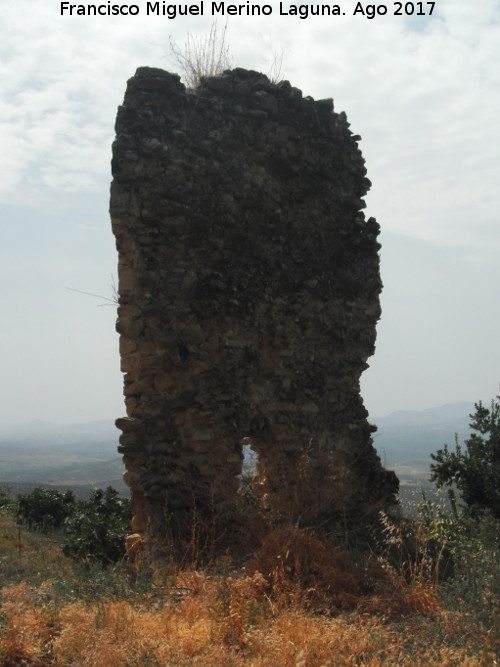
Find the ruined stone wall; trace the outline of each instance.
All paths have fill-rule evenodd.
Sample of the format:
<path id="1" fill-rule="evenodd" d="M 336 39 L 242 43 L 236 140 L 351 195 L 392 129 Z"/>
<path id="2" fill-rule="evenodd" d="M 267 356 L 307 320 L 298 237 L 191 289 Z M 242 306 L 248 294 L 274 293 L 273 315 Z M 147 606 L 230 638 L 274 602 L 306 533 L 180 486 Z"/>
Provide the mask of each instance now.
<path id="1" fill-rule="evenodd" d="M 356 136 L 352 136 L 344 113 L 334 113 L 332 100 L 315 101 L 285 81 L 275 85 L 258 72 L 236 69 L 206 80 L 195 90 L 186 90 L 177 76 L 158 69 L 140 68 L 129 81 L 123 105 L 119 108 L 113 154 L 111 217 L 119 255 L 119 304 L 117 321 L 127 417 L 117 420 L 127 482 L 132 489 L 133 531 L 181 542 L 189 539 L 193 518 L 213 528 L 215 539 L 240 527 L 236 498 L 242 462 L 242 439 L 247 437 L 258 457 L 258 473 L 253 484 L 269 523 L 287 520 L 330 529 L 341 521 L 355 523 L 394 502 L 397 478 L 383 469 L 372 445 L 371 428 L 359 392 L 359 378 L 374 350 L 380 291 L 378 223 L 361 212 L 369 184 Z"/>

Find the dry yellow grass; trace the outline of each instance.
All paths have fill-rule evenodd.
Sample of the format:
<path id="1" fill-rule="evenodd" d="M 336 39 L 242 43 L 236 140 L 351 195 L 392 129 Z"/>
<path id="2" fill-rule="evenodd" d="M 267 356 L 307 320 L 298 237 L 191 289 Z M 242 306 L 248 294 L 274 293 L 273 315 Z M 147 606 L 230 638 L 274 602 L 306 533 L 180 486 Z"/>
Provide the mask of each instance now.
<path id="1" fill-rule="evenodd" d="M 59 605 L 25 583 L 10 586 L 3 590 L 2 613 L 3 617 L 0 647 L 1 664 L 61 665 L 77 665 L 83 667 L 126 667 L 138 665 L 169 665 L 281 667 L 315 667 L 339 665 L 443 665 L 470 666 L 486 664 L 477 650 L 478 637 L 465 615 L 434 611 L 430 614 L 391 619 L 379 614 L 358 611 L 344 612 L 336 617 L 317 616 L 297 605 L 278 607 L 265 597 L 259 577 L 212 579 L 198 573 L 184 573 L 182 584 L 189 575 L 198 579 L 198 591 L 187 591 L 181 600 L 168 592 L 163 600 L 140 602 L 101 599 L 91 603 L 76 601 Z"/>
<path id="2" fill-rule="evenodd" d="M 139 591 L 138 584 L 123 596 L 110 589 L 83 598 L 77 591 L 77 575 L 69 573 L 67 562 L 59 577 L 54 576 L 54 544 L 48 565 L 36 549 L 31 554 L 32 569 L 21 572 L 16 583 L 3 582 L 0 600 L 0 666 L 27 665 L 38 667 L 137 667 L 144 665 L 160 667 L 302 667 L 426 665 L 468 667 L 497 664 L 493 644 L 465 613 L 447 611 L 441 607 L 433 584 L 417 578 L 409 581 L 397 573 L 374 565 L 369 577 L 378 577 L 367 593 L 365 582 L 343 550 L 328 554 L 326 547 L 308 536 L 286 533 L 273 537 L 246 572 L 187 571 L 171 573 Z M 7 555 L 11 535 L 12 558 L 16 558 L 16 533 L 0 527 L 3 551 Z M 63 595 L 59 589 L 62 577 L 69 583 Z M 22 556 L 27 564 L 29 544 L 27 539 Z M 50 568 L 51 577 L 43 579 L 43 566 Z"/>

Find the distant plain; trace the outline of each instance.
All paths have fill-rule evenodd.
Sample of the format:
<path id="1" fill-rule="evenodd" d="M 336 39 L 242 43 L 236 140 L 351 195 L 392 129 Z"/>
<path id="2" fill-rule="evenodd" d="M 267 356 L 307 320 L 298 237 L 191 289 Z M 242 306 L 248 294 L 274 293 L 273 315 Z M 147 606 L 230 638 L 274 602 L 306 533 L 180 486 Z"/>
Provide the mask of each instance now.
<path id="1" fill-rule="evenodd" d="M 0 490 L 9 490 L 13 493 L 27 492 L 37 486 L 48 486 L 63 489 L 71 488 L 79 496 L 88 495 L 92 489 L 112 486 L 125 495 L 128 491 L 122 480 L 123 464 L 117 449 L 119 433 L 112 419 L 81 424 L 55 424 L 37 421 L 26 424 L 0 427 Z M 385 467 L 395 471 L 400 481 L 401 497 L 404 506 L 417 502 L 424 492 L 434 498 L 435 487 L 429 481 L 430 454 L 447 444 L 453 446 L 456 433 L 461 442 L 469 434 L 469 416 L 474 410 L 473 402 L 461 402 L 421 411 L 399 411 L 382 418 L 370 417 L 369 421 L 379 427 L 374 436 L 374 444 Z M 245 471 L 252 471 L 252 460 L 249 448 L 245 447 L 246 460 Z"/>

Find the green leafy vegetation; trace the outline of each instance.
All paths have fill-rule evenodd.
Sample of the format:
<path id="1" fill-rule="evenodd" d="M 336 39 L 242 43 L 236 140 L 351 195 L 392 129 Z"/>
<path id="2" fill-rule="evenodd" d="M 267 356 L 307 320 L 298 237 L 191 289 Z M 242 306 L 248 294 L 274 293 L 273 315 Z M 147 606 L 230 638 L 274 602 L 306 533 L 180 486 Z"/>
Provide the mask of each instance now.
<path id="1" fill-rule="evenodd" d="M 92 494 L 89 500 L 77 503 L 76 507 L 66 520 L 64 526 L 65 544 L 64 553 L 72 557 L 89 562 L 95 561 L 105 566 L 118 561 L 124 556 L 124 536 L 129 532 L 131 516 L 129 499 L 119 497 L 118 492 L 109 486 L 105 491 L 97 490 Z"/>
<path id="2" fill-rule="evenodd" d="M 74 510 L 75 506 L 75 497 L 71 491 L 63 492 L 56 490 L 51 490 L 40 488 L 36 488 L 31 493 L 18 495 L 16 509 L 16 516 L 19 523 L 27 526 L 31 529 L 36 529 L 46 533 L 62 528 L 64 522 Z"/>
<path id="3" fill-rule="evenodd" d="M 77 501 L 71 491 L 63 492 L 39 488 L 27 494 L 19 495 L 13 507 L 16 518 L 19 524 L 46 534 L 58 531 L 58 536 L 64 545 L 64 554 L 81 561 L 89 563 L 96 562 L 104 566 L 119 561 L 124 555 L 124 537 L 127 533 L 130 525 L 130 500 L 119 496 L 115 489 L 109 487 L 104 491 L 99 489 L 93 492 L 88 501 Z"/>
<path id="4" fill-rule="evenodd" d="M 490 512 L 496 519 L 500 518 L 500 396 L 493 400 L 489 409 L 480 402 L 475 405 L 476 412 L 470 415 L 471 419 L 470 426 L 474 432 L 464 441 L 465 449 L 460 444 L 455 436 L 455 451 L 451 451 L 447 444 L 430 457 L 436 462 L 431 465 L 431 481 L 436 482 L 439 487 L 444 486 L 449 487 L 451 499 L 455 504 L 454 489 L 457 489 L 464 504 L 462 511 L 471 516 L 478 516 L 485 511 Z"/>

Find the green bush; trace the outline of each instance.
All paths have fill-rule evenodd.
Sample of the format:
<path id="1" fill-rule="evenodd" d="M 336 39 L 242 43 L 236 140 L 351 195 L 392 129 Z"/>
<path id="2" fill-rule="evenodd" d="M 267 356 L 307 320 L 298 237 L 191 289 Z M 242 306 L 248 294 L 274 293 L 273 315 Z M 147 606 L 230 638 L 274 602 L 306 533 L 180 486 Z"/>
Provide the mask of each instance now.
<path id="1" fill-rule="evenodd" d="M 30 493 L 26 494 L 20 494 L 15 505 L 15 513 L 18 523 L 27 525 L 30 530 L 38 530 L 45 533 L 60 529 L 65 521 L 71 514 L 74 510 L 75 504 L 75 497 L 71 491 L 63 492 L 56 490 L 37 488 Z"/>
<path id="2" fill-rule="evenodd" d="M 0 509 L 4 509 L 11 510 L 15 507 L 15 500 L 10 494 L 9 490 L 0 489 Z"/>
<path id="3" fill-rule="evenodd" d="M 483 656 L 490 655 L 500 655 L 500 522 L 490 515 L 485 514 L 481 517 L 473 519 L 467 518 L 461 519 L 462 539 L 454 541 L 452 554 L 453 562 L 453 575 L 441 588 L 441 597 L 446 608 L 466 613 L 477 628 L 482 628 L 486 638 Z M 480 664 L 498 664 L 495 662 L 486 662 Z"/>
<path id="4" fill-rule="evenodd" d="M 438 487 L 447 486 L 450 490 L 450 499 L 454 500 L 453 492 L 456 486 L 465 505 L 464 513 L 478 518 L 484 510 L 489 511 L 496 519 L 500 519 L 500 395 L 497 402 L 493 399 L 489 410 L 480 402 L 475 404 L 476 412 L 471 415 L 470 427 L 474 431 L 466 441 L 464 450 L 455 436 L 455 451 L 451 451 L 447 444 L 430 457 L 436 462 L 431 465 L 431 480 L 437 483 Z"/>
<path id="5" fill-rule="evenodd" d="M 60 530 L 64 554 L 76 560 L 106 566 L 121 559 L 124 554 L 124 539 L 130 528 L 130 500 L 119 496 L 115 489 L 109 487 L 104 491 L 100 489 L 93 492 L 88 501 L 76 501 L 72 491 L 63 492 L 38 488 L 28 494 L 20 495 L 17 499 L 14 512 L 18 523 L 27 526 L 29 530 L 38 530 L 46 534 Z"/>
<path id="6" fill-rule="evenodd" d="M 124 538 L 130 527 L 130 502 L 128 498 L 120 498 L 118 492 L 109 486 L 105 491 L 99 490 L 94 491 L 88 501 L 78 502 L 75 510 L 65 521 L 64 526 L 65 540 L 64 553 L 73 558 L 88 562 L 97 562 L 105 566 L 120 560 L 124 555 Z"/>

